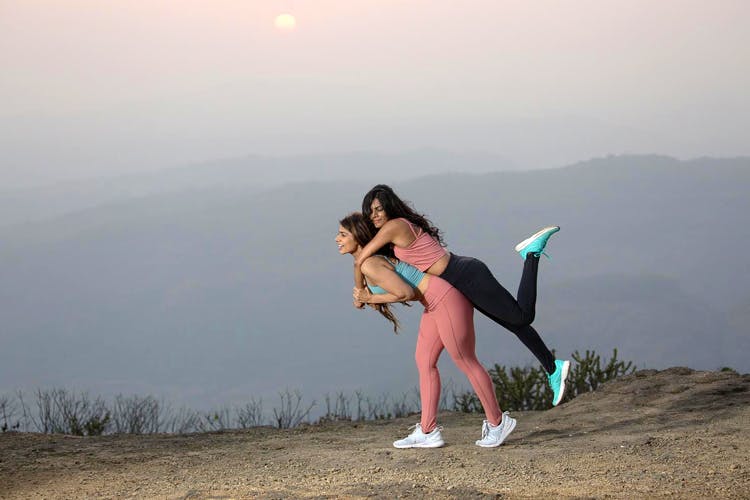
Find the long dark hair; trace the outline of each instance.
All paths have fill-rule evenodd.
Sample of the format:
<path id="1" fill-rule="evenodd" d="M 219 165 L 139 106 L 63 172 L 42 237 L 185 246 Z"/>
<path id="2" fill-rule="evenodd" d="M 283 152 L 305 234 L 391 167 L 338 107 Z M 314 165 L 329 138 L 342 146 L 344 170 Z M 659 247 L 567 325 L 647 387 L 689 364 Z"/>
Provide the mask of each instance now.
<path id="1" fill-rule="evenodd" d="M 376 232 L 374 227 L 360 212 L 353 212 L 339 221 L 339 224 L 351 233 L 357 243 L 363 248 L 373 238 Z M 392 324 L 395 334 L 400 327 L 400 323 L 389 307 L 389 304 L 372 304 L 372 306 Z M 388 256 L 389 249 L 382 249 L 377 253 Z M 407 306 L 410 304 L 402 303 Z"/>
<path id="2" fill-rule="evenodd" d="M 365 196 L 362 203 L 362 211 L 367 222 L 371 224 L 370 216 L 372 212 L 371 205 L 375 199 L 379 200 L 389 220 L 397 218 L 404 218 L 413 224 L 419 227 L 439 242 L 441 246 L 445 246 L 440 230 L 424 215 L 417 212 L 406 202 L 401 199 L 388 185 L 382 184 L 378 184 L 371 189 Z"/>

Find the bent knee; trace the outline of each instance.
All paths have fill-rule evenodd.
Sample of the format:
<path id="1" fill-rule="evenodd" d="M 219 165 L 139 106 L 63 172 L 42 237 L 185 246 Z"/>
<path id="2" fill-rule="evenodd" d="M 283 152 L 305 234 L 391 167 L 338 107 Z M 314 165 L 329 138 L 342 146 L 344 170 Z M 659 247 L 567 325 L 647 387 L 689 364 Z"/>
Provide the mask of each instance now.
<path id="1" fill-rule="evenodd" d="M 417 354 L 415 357 L 415 363 L 419 371 L 435 369 L 437 366 L 437 360 L 432 358 L 431 356 L 421 355 Z"/>
<path id="2" fill-rule="evenodd" d="M 506 319 L 503 320 L 507 325 L 513 328 L 524 328 L 530 326 L 533 322 L 535 318 L 535 313 L 527 314 L 521 313 L 518 317 Z"/>
<path id="3" fill-rule="evenodd" d="M 461 356 L 454 357 L 453 360 L 456 366 L 464 373 L 472 371 L 478 367 L 482 367 L 481 363 L 478 360 L 474 355 L 472 357 L 460 355 Z"/>

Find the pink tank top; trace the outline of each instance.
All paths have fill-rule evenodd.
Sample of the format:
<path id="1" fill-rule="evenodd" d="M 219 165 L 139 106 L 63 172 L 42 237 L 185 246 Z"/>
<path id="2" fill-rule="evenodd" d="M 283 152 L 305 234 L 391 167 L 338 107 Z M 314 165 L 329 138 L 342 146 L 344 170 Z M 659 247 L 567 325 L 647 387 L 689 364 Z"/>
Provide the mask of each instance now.
<path id="1" fill-rule="evenodd" d="M 404 218 L 399 218 L 408 224 L 416 238 L 409 247 L 403 248 L 393 245 L 394 254 L 399 259 L 410 264 L 423 272 L 430 268 L 436 262 L 441 258 L 448 253 L 434 238 L 420 228 L 417 227 L 419 234 L 415 229 L 414 225 Z"/>

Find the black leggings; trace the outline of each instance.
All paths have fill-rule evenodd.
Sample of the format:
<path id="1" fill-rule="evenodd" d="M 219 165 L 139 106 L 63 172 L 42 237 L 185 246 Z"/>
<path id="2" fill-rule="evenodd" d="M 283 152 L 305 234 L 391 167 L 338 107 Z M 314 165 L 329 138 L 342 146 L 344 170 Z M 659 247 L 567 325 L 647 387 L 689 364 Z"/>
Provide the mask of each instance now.
<path id="1" fill-rule="evenodd" d="M 516 300 L 498 281 L 483 262 L 475 258 L 451 254 L 450 260 L 445 270 L 440 276 L 457 289 L 483 314 L 515 334 L 540 362 L 548 373 L 555 372 L 555 359 L 534 328 L 530 326 L 535 316 L 537 277 L 539 258 L 530 254 L 526 258 Z"/>

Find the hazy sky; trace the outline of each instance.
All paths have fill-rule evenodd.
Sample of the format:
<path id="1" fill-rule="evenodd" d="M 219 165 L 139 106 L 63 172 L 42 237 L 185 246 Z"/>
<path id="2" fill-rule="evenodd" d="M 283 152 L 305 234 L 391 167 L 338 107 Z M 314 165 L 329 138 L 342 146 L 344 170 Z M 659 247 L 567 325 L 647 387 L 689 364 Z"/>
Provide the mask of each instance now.
<path id="1" fill-rule="evenodd" d="M 607 153 L 662 153 L 682 157 L 706 155 L 725 156 L 750 154 L 750 106 L 747 91 L 750 86 L 750 2 L 743 0 L 520 0 L 516 1 L 262 0 L 0 0 L 0 188 L 78 177 L 103 176 L 248 154 L 297 154 L 367 150 L 392 152 L 426 147 L 488 151 L 510 158 L 520 167 L 554 166 Z M 297 29 L 285 33 L 274 27 L 274 18 L 285 11 L 297 17 Z"/>

